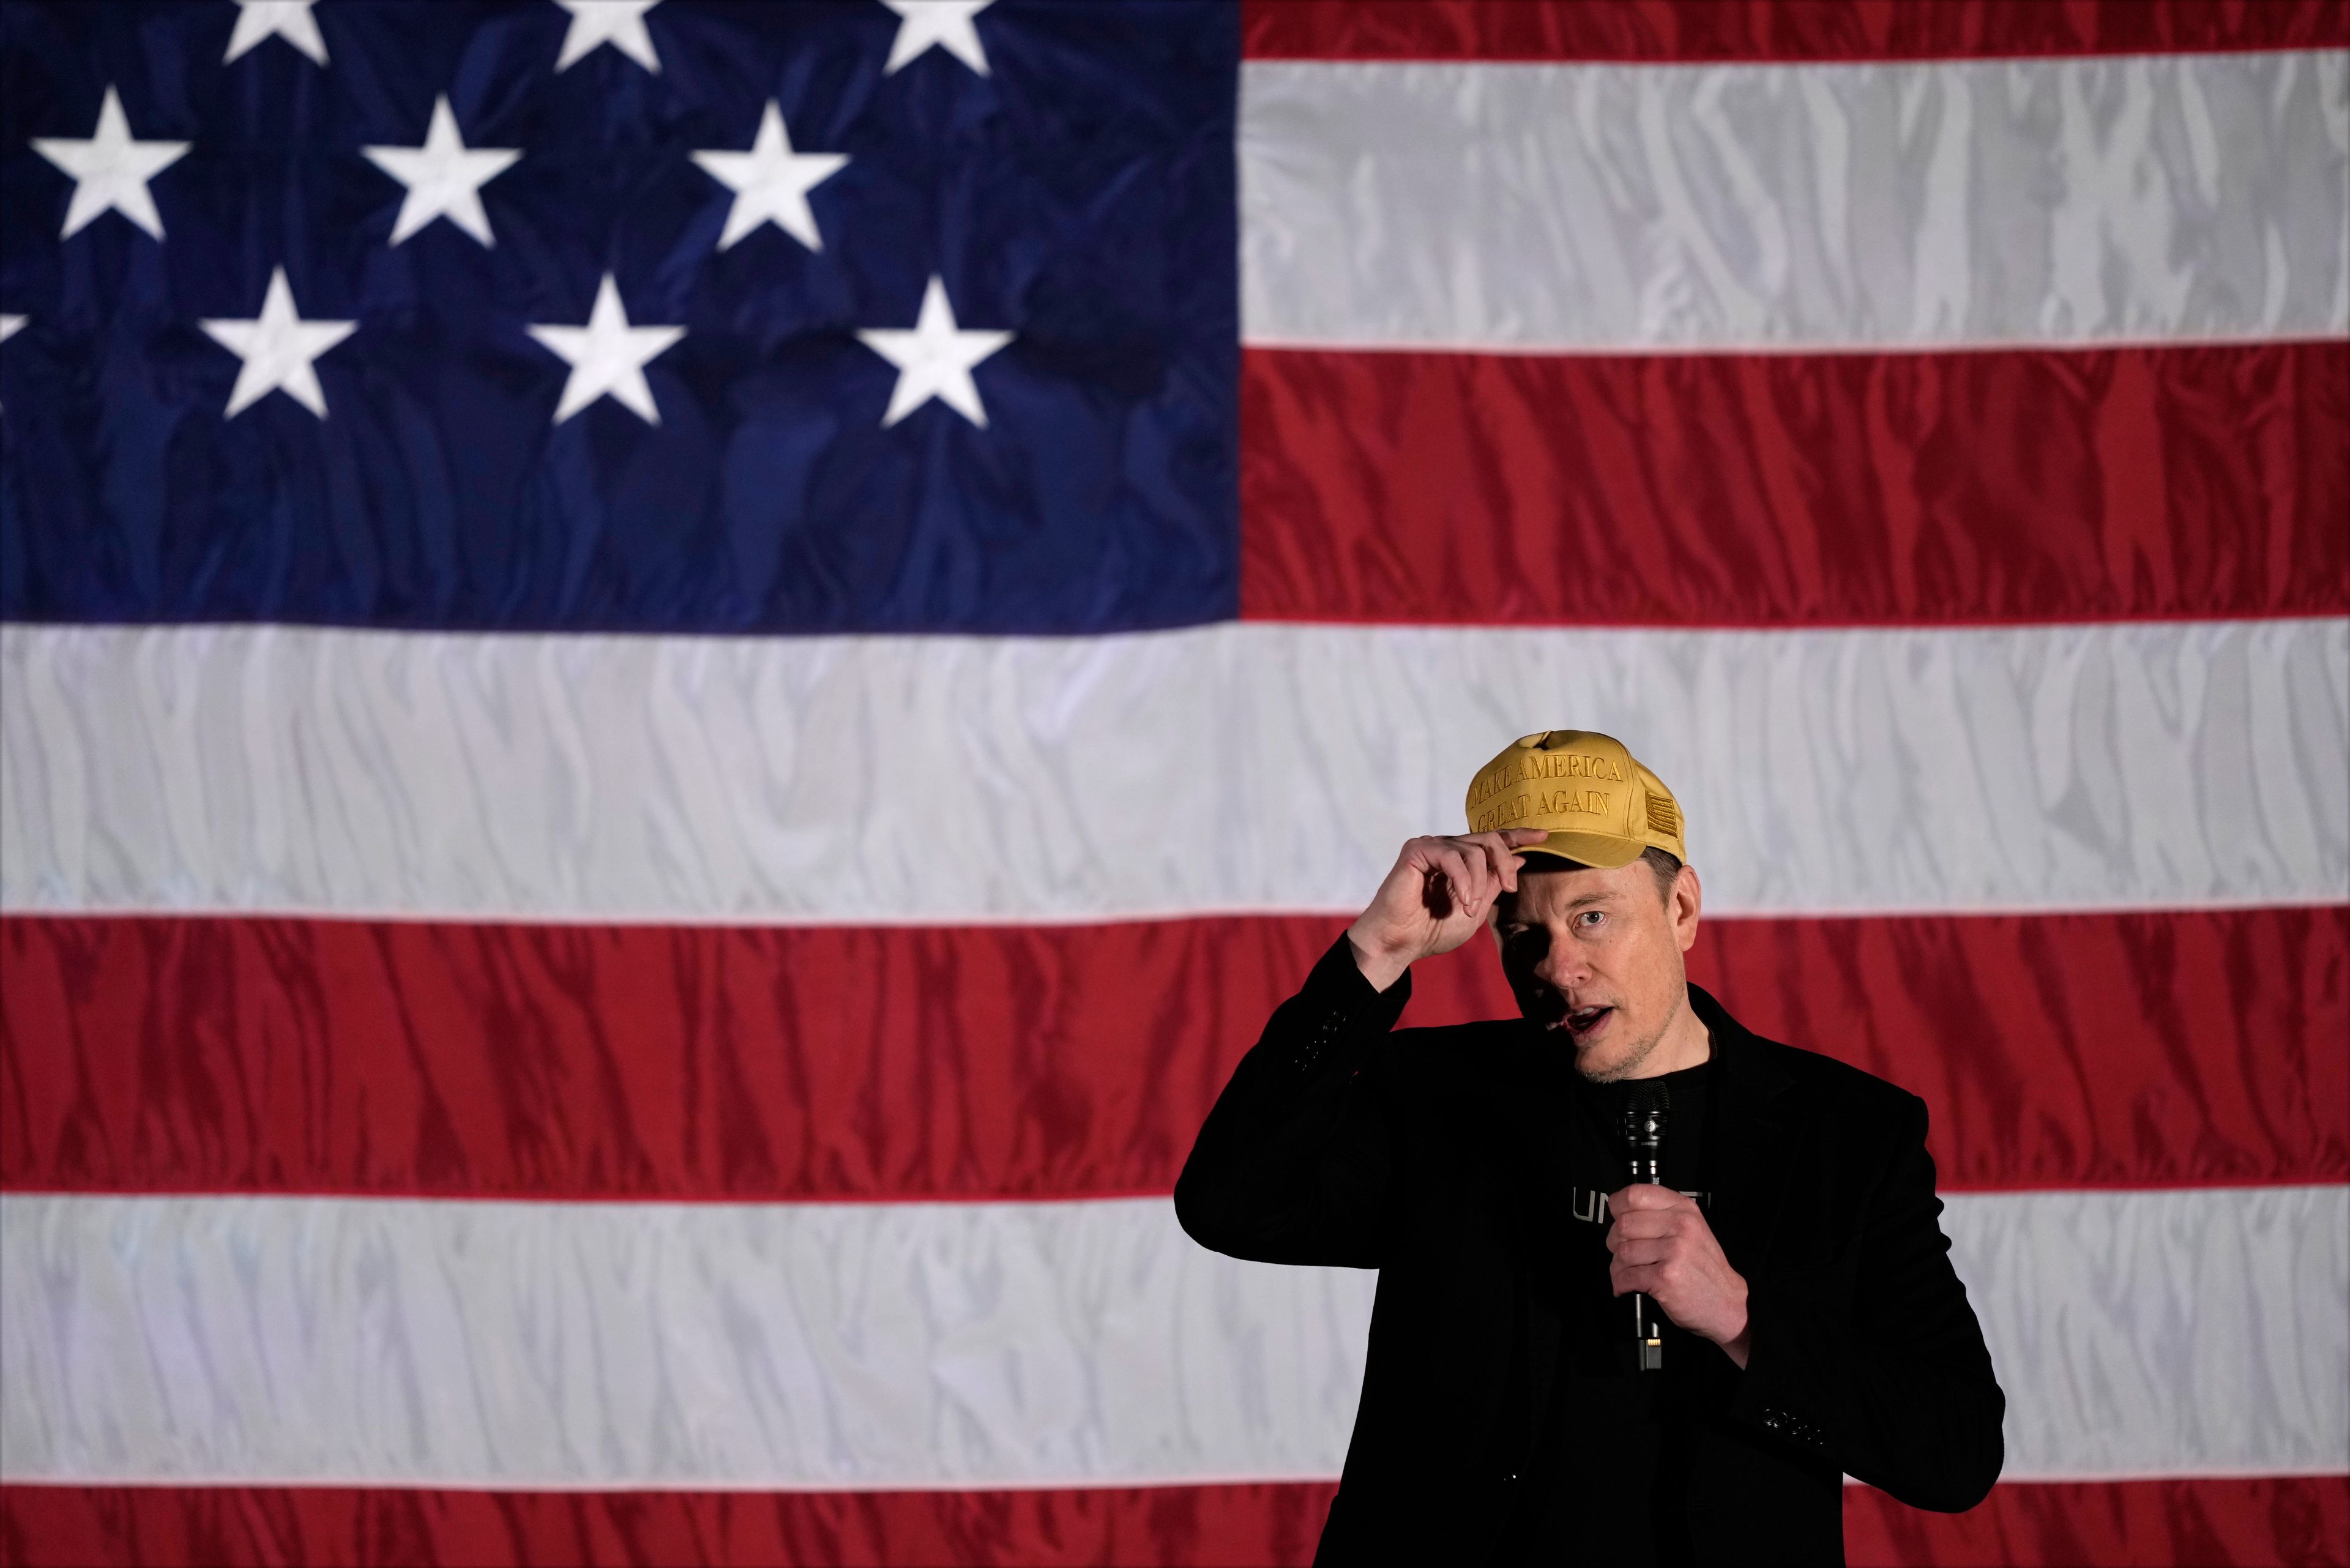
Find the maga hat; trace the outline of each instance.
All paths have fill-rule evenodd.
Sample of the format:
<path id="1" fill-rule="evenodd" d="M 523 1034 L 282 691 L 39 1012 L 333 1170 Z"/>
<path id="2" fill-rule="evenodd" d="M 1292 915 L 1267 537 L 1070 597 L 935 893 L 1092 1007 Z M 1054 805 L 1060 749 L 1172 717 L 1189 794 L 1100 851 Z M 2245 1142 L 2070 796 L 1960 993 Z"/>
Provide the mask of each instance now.
<path id="1" fill-rule="evenodd" d="M 1627 865 L 1652 846 L 1687 861 L 1681 810 L 1669 789 L 1617 739 L 1595 732 L 1555 730 L 1522 737 L 1477 772 L 1468 790 L 1466 810 L 1471 833 L 1525 827 L 1548 830 L 1544 843 L 1520 851 L 1521 855 L 1566 859 L 1606 870 Z"/>

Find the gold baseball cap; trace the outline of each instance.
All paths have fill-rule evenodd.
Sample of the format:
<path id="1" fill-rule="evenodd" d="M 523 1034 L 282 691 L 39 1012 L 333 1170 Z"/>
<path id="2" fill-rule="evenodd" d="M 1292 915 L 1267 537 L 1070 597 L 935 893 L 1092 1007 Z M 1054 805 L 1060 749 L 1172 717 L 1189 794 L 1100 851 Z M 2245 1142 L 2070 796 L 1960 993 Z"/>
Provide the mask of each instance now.
<path id="1" fill-rule="evenodd" d="M 1650 846 L 1659 847 L 1686 861 L 1682 814 L 1672 793 L 1617 739 L 1596 732 L 1556 730 L 1521 737 L 1476 774 L 1468 791 L 1466 811 L 1471 833 L 1517 828 L 1545 829 L 1550 836 L 1520 854 L 1565 858 L 1605 870 L 1628 865 Z"/>

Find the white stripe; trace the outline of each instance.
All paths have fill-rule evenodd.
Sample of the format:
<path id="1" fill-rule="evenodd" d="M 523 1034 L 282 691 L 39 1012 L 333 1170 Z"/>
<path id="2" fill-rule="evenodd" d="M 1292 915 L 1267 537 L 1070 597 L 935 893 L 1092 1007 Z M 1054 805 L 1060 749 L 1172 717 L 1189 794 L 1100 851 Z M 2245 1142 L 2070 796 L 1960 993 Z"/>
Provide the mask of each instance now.
<path id="1" fill-rule="evenodd" d="M 301 1480 L 425 1485 L 804 1488 L 1048 1484 L 1159 1477 L 1305 1477 L 1336 1470 L 1357 1399 L 1370 1276 L 1234 1265 L 1191 1244 L 1164 1199 L 1031 1204 L 775 1206 L 96 1198 L 0 1195 L 0 1449 L 10 1479 Z"/>
<path id="2" fill-rule="evenodd" d="M 1161 1199 L 1031 1204 L 763 1206 L 17 1195 L 0 1199 L 0 1450 L 9 1480 L 338 1483 L 524 1488 L 909 1488 L 1296 1479 L 1336 1474 L 1354 1417 L 1374 1275 L 1233 1263 L 1191 1245 Z M 2350 1188 L 1959 1195 L 1945 1220 L 2008 1392 L 2009 1479 L 2335 1472 L 2350 1467 Z"/>
<path id="3" fill-rule="evenodd" d="M 1944 1223 L 2006 1393 L 2009 1480 L 2336 1473 L 2350 1469 L 2350 1187 L 2319 1186 L 2128 1192 L 2088 1191 L 1950 1195 Z"/>
<path id="4" fill-rule="evenodd" d="M 425 635 L 270 628 L 0 627 L 0 904 L 17 911 L 244 910 L 494 919 L 868 922 L 1095 919 L 1217 911 L 1359 909 L 1409 835 L 1463 831 L 1466 780 L 1520 732 L 1574 724 L 1619 734 L 1681 794 L 1711 911 L 1728 914 L 2217 906 L 2350 898 L 2350 619 L 1810 632 L 1239 626 L 1104 639 L 761 639 Z"/>
<path id="5" fill-rule="evenodd" d="M 2350 330 L 2350 55 L 2322 51 L 1880 64 L 1638 65 L 1250 61 L 1242 70 L 1243 334 L 1250 344 L 1554 351 L 1877 349 L 2330 337 Z"/>

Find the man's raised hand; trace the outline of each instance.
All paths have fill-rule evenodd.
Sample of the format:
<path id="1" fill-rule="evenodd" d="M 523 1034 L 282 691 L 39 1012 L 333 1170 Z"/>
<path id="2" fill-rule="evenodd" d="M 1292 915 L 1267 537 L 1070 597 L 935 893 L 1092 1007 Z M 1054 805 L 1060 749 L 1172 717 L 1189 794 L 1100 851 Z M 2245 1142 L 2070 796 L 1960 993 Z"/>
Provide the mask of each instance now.
<path id="1" fill-rule="evenodd" d="M 1454 950 L 1483 925 L 1500 894 L 1516 891 L 1521 848 L 1540 843 L 1548 836 L 1544 830 L 1519 828 L 1455 836 L 1428 836 L 1409 840 L 1370 904 L 1349 929 L 1348 937 L 1358 967 L 1377 990 L 1385 991 L 1414 961 Z"/>

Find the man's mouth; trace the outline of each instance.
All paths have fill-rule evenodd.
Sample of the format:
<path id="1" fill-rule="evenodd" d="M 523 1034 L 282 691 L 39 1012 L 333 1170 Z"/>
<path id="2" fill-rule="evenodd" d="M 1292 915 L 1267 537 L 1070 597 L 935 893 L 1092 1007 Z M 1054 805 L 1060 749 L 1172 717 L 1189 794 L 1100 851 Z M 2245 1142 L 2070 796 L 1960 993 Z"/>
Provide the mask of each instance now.
<path id="1" fill-rule="evenodd" d="M 1572 1011 L 1566 1014 L 1564 1023 L 1569 1033 L 1578 1038 L 1586 1036 L 1600 1026 L 1614 1011 L 1612 1006 L 1596 1005 Z"/>

